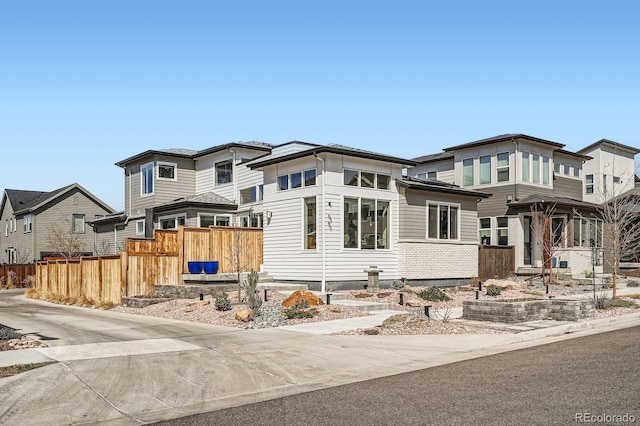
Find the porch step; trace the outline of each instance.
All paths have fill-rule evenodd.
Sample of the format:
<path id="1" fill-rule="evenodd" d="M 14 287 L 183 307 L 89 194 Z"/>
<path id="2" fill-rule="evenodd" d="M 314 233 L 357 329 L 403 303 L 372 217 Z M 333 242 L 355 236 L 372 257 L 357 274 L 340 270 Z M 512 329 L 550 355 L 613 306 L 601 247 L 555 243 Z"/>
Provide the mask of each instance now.
<path id="1" fill-rule="evenodd" d="M 229 273 L 219 273 L 217 274 L 183 274 L 183 279 L 185 283 L 208 284 L 216 284 L 237 282 L 237 274 Z M 258 283 L 273 283 L 273 278 L 263 271 L 258 274 Z M 242 280 L 246 279 L 248 273 L 242 273 L 241 278 Z"/>
<path id="2" fill-rule="evenodd" d="M 541 275 L 543 269 L 539 267 L 518 267 L 515 275 L 522 276 L 530 276 Z M 556 275 L 566 276 L 571 278 L 572 274 L 572 270 L 569 266 L 568 268 L 553 268 L 553 274 Z"/>
<path id="3" fill-rule="evenodd" d="M 306 284 L 286 283 L 282 283 L 274 282 L 273 279 L 270 281 L 259 281 L 258 285 L 258 289 L 265 289 L 263 288 L 274 290 L 283 293 L 289 292 L 289 295 L 295 291 L 300 290 L 308 290 L 308 286 Z"/>
<path id="4" fill-rule="evenodd" d="M 390 304 L 386 303 L 365 301 L 363 300 L 355 300 L 347 298 L 347 293 L 330 293 L 330 305 L 337 305 L 353 307 L 363 311 L 382 311 L 392 309 Z M 311 291 L 326 303 L 327 297 L 326 299 L 327 293 Z M 281 290 L 277 289 L 282 295 L 289 296 L 296 290 Z"/>

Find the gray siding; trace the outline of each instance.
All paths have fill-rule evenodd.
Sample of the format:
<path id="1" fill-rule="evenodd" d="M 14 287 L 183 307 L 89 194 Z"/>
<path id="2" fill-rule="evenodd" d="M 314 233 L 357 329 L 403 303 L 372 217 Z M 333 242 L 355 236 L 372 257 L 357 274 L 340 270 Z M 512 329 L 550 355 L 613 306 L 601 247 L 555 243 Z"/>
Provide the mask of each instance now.
<path id="1" fill-rule="evenodd" d="M 556 176 L 554 182 L 554 186 L 553 195 L 563 197 L 567 197 L 579 200 L 583 200 L 583 184 L 581 179 L 568 178 L 560 176 Z"/>

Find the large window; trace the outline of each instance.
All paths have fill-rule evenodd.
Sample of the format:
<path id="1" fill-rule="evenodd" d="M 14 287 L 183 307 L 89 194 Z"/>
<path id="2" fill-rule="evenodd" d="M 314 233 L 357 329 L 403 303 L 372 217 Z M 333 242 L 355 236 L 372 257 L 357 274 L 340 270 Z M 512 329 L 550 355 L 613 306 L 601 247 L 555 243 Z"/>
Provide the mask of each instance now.
<path id="1" fill-rule="evenodd" d="M 491 218 L 479 218 L 479 237 L 481 245 L 491 245 Z"/>
<path id="2" fill-rule="evenodd" d="M 343 217 L 344 225 L 343 248 L 374 249 L 386 249 L 390 248 L 389 208 L 391 202 L 373 199 L 345 198 L 344 203 Z"/>
<path id="3" fill-rule="evenodd" d="M 470 186 L 474 185 L 474 175 L 473 164 L 474 160 L 472 158 L 468 158 L 463 160 L 463 186 Z"/>
<path id="4" fill-rule="evenodd" d="M 85 233 L 85 215 L 83 214 L 73 214 L 72 217 L 72 232 L 77 234 L 81 234 Z"/>
<path id="5" fill-rule="evenodd" d="M 160 218 L 159 221 L 160 229 L 177 229 L 178 226 L 184 226 L 186 223 L 186 215 L 178 215 L 176 216 L 172 216 Z"/>
<path id="6" fill-rule="evenodd" d="M 27 233 L 31 232 L 32 230 L 32 216 L 30 213 L 29 215 L 25 215 L 23 219 L 24 227 L 24 232 Z"/>
<path id="7" fill-rule="evenodd" d="M 532 181 L 535 183 L 540 183 L 540 158 L 539 154 L 532 154 Z"/>
<path id="8" fill-rule="evenodd" d="M 158 162 L 158 178 L 170 180 L 176 180 L 176 173 L 177 165 L 174 163 L 170 163 Z"/>
<path id="9" fill-rule="evenodd" d="M 437 239 L 458 239 L 459 206 L 433 203 L 429 203 L 427 211 L 428 216 L 427 223 L 428 228 L 427 231 L 428 238 Z"/>
<path id="10" fill-rule="evenodd" d="M 479 184 L 491 184 L 491 156 L 482 156 L 479 159 L 480 165 L 480 169 Z"/>
<path id="11" fill-rule="evenodd" d="M 254 186 L 240 190 L 240 204 L 246 204 L 254 202 L 259 202 L 263 200 L 263 185 L 257 185 L 259 186 Z"/>
<path id="12" fill-rule="evenodd" d="M 498 245 L 509 245 L 508 230 L 508 217 L 496 217 L 496 240 Z"/>
<path id="13" fill-rule="evenodd" d="M 345 169 L 343 172 L 343 183 L 347 186 L 359 186 L 365 188 L 374 188 L 388 190 L 390 186 L 391 177 L 388 175 L 369 172 Z"/>
<path id="14" fill-rule="evenodd" d="M 304 198 L 304 237 L 303 239 L 304 249 L 316 249 L 317 239 L 317 206 L 315 197 Z"/>
<path id="15" fill-rule="evenodd" d="M 545 186 L 550 184 L 550 158 L 545 156 L 543 158 L 543 167 L 542 182 Z"/>
<path id="16" fill-rule="evenodd" d="M 508 151 L 503 153 L 497 153 L 497 182 L 509 182 L 509 155 Z M 534 167 L 535 169 L 535 164 Z"/>
<path id="17" fill-rule="evenodd" d="M 522 152 L 522 181 L 525 182 L 529 182 L 530 178 L 530 153 L 528 152 Z"/>
<path id="18" fill-rule="evenodd" d="M 565 226 L 565 222 L 563 217 L 553 217 L 551 221 L 551 234 L 553 241 L 553 246 L 558 247 L 564 247 L 565 245 L 564 239 L 565 231 L 564 233 Z"/>
<path id="19" fill-rule="evenodd" d="M 199 227 L 220 226 L 230 226 L 231 222 L 231 218 L 230 215 L 225 215 L 203 214 L 199 214 Z"/>
<path id="20" fill-rule="evenodd" d="M 593 174 L 589 174 L 585 176 L 585 188 L 586 194 L 593 194 L 594 192 L 594 176 Z"/>
<path id="21" fill-rule="evenodd" d="M 574 218 L 573 223 L 573 242 L 575 247 L 602 247 L 602 232 L 603 224 L 602 220 L 596 219 Z"/>
<path id="22" fill-rule="evenodd" d="M 290 174 L 282 175 L 278 176 L 277 180 L 278 184 L 278 190 L 280 191 L 305 187 L 310 186 L 314 186 L 316 183 L 316 173 L 315 169 L 302 172 L 295 172 Z"/>
<path id="23" fill-rule="evenodd" d="M 153 163 L 148 163 L 141 166 L 141 195 L 148 195 L 153 193 L 153 171 L 154 167 Z"/>
<path id="24" fill-rule="evenodd" d="M 231 159 L 226 161 L 220 162 L 215 164 L 216 184 L 224 184 L 232 182 L 233 176 L 233 165 Z"/>

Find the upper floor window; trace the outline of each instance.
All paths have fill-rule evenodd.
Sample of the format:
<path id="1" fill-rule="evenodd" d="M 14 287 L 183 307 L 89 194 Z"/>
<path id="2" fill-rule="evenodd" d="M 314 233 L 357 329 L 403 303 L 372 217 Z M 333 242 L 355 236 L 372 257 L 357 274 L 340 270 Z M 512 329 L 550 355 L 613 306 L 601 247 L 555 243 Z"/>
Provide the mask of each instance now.
<path id="1" fill-rule="evenodd" d="M 554 172 L 557 174 L 559 174 L 561 169 L 561 164 L 558 162 L 554 162 Z"/>
<path id="2" fill-rule="evenodd" d="M 620 183 L 621 182 L 621 178 L 618 176 L 613 176 L 613 183 L 616 184 Z"/>
<path id="3" fill-rule="evenodd" d="M 437 180 L 437 171 L 428 171 L 426 177 L 427 175 L 427 179 L 432 180 Z"/>
<path id="4" fill-rule="evenodd" d="M 479 237 L 481 245 L 491 245 L 491 218 L 479 218 Z"/>
<path id="5" fill-rule="evenodd" d="M 594 176 L 593 174 L 589 174 L 585 176 L 585 188 L 586 194 L 593 194 L 594 192 Z"/>
<path id="6" fill-rule="evenodd" d="M 543 164 L 542 171 L 543 169 L 542 178 L 542 182 L 545 186 L 550 184 L 550 158 L 545 156 L 543 156 L 543 161 L 542 166 Z"/>
<path id="7" fill-rule="evenodd" d="M 362 171 L 351 170 L 345 169 L 343 172 L 343 183 L 347 186 L 359 186 L 365 188 L 374 188 L 388 190 L 390 187 L 391 177 L 388 175 Z"/>
<path id="8" fill-rule="evenodd" d="M 315 169 L 311 169 L 303 172 L 297 172 L 289 174 L 278 176 L 277 180 L 278 186 L 278 191 L 300 188 L 310 186 L 314 186 L 316 183 L 316 173 Z"/>
<path id="9" fill-rule="evenodd" d="M 479 158 L 480 164 L 480 169 L 479 184 L 491 184 L 491 156 L 482 156 Z"/>
<path id="10" fill-rule="evenodd" d="M 533 180 L 532 178 L 533 183 L 540 183 L 540 158 L 539 154 L 533 154 L 532 157 L 532 174 Z"/>
<path id="11" fill-rule="evenodd" d="M 565 164 L 564 167 L 564 175 L 569 176 L 570 176 L 571 173 L 570 172 L 571 166 L 567 164 Z"/>
<path id="12" fill-rule="evenodd" d="M 29 215 L 25 215 L 23 219 L 24 228 L 24 232 L 27 233 L 28 233 L 32 231 L 32 216 L 30 213 Z"/>
<path id="13" fill-rule="evenodd" d="M 85 233 L 85 215 L 83 214 L 73 214 L 72 217 L 72 232 L 77 234 L 78 233 Z"/>
<path id="14" fill-rule="evenodd" d="M 581 173 L 581 168 L 579 167 L 574 167 L 574 176 L 576 177 L 580 177 Z"/>
<path id="15" fill-rule="evenodd" d="M 427 234 L 428 238 L 435 239 L 458 239 L 458 235 L 459 207 L 455 205 L 442 204 L 438 203 L 428 203 Z"/>
<path id="16" fill-rule="evenodd" d="M 259 186 L 254 186 L 240 190 L 240 203 L 245 204 L 255 202 L 259 202 L 263 200 L 263 185 L 257 185 Z"/>
<path id="17" fill-rule="evenodd" d="M 9 230 L 9 222 L 8 218 L 5 222 L 5 236 L 8 236 Z"/>
<path id="18" fill-rule="evenodd" d="M 503 153 L 497 153 L 497 182 L 509 182 L 509 155 L 508 151 Z"/>
<path id="19" fill-rule="evenodd" d="M 232 182 L 233 176 L 233 165 L 231 160 L 227 160 L 215 164 L 216 184 L 224 184 Z"/>
<path id="20" fill-rule="evenodd" d="M 141 166 L 141 195 L 153 194 L 153 177 L 154 163 L 147 163 Z"/>
<path id="21" fill-rule="evenodd" d="M 175 180 L 176 178 L 176 173 L 177 165 L 173 163 L 169 163 L 159 162 L 158 165 L 158 178 L 162 179 Z"/>
<path id="22" fill-rule="evenodd" d="M 530 153 L 528 152 L 522 152 L 522 181 L 525 182 L 529 182 L 530 178 Z"/>
<path id="23" fill-rule="evenodd" d="M 463 186 L 470 186 L 474 185 L 474 172 L 473 165 L 474 161 L 472 158 L 463 159 Z"/>

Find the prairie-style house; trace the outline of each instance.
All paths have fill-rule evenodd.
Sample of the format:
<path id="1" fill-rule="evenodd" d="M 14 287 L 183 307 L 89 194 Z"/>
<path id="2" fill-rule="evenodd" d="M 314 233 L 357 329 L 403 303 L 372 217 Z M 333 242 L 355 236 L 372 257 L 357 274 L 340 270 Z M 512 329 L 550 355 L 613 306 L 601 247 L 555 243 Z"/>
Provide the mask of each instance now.
<path id="1" fill-rule="evenodd" d="M 565 151 L 564 144 L 522 134 L 506 134 L 446 148 L 442 152 L 415 158 L 416 166 L 408 169 L 408 176 L 435 179 L 491 194 L 490 198 L 483 199 L 478 203 L 477 243 L 492 245 L 513 245 L 515 249 L 515 263 L 517 269 L 540 266 L 542 260 L 541 235 L 536 232 L 535 216 L 547 209 L 552 210 L 551 231 L 556 262 L 575 272 L 591 269 L 594 260 L 596 264 L 595 272 L 603 272 L 602 256 L 592 260 L 593 247 L 602 248 L 603 223 L 598 214 L 597 206 L 612 194 L 619 194 L 634 188 L 634 157 L 639 151 L 634 148 L 603 139 L 577 152 Z"/>

